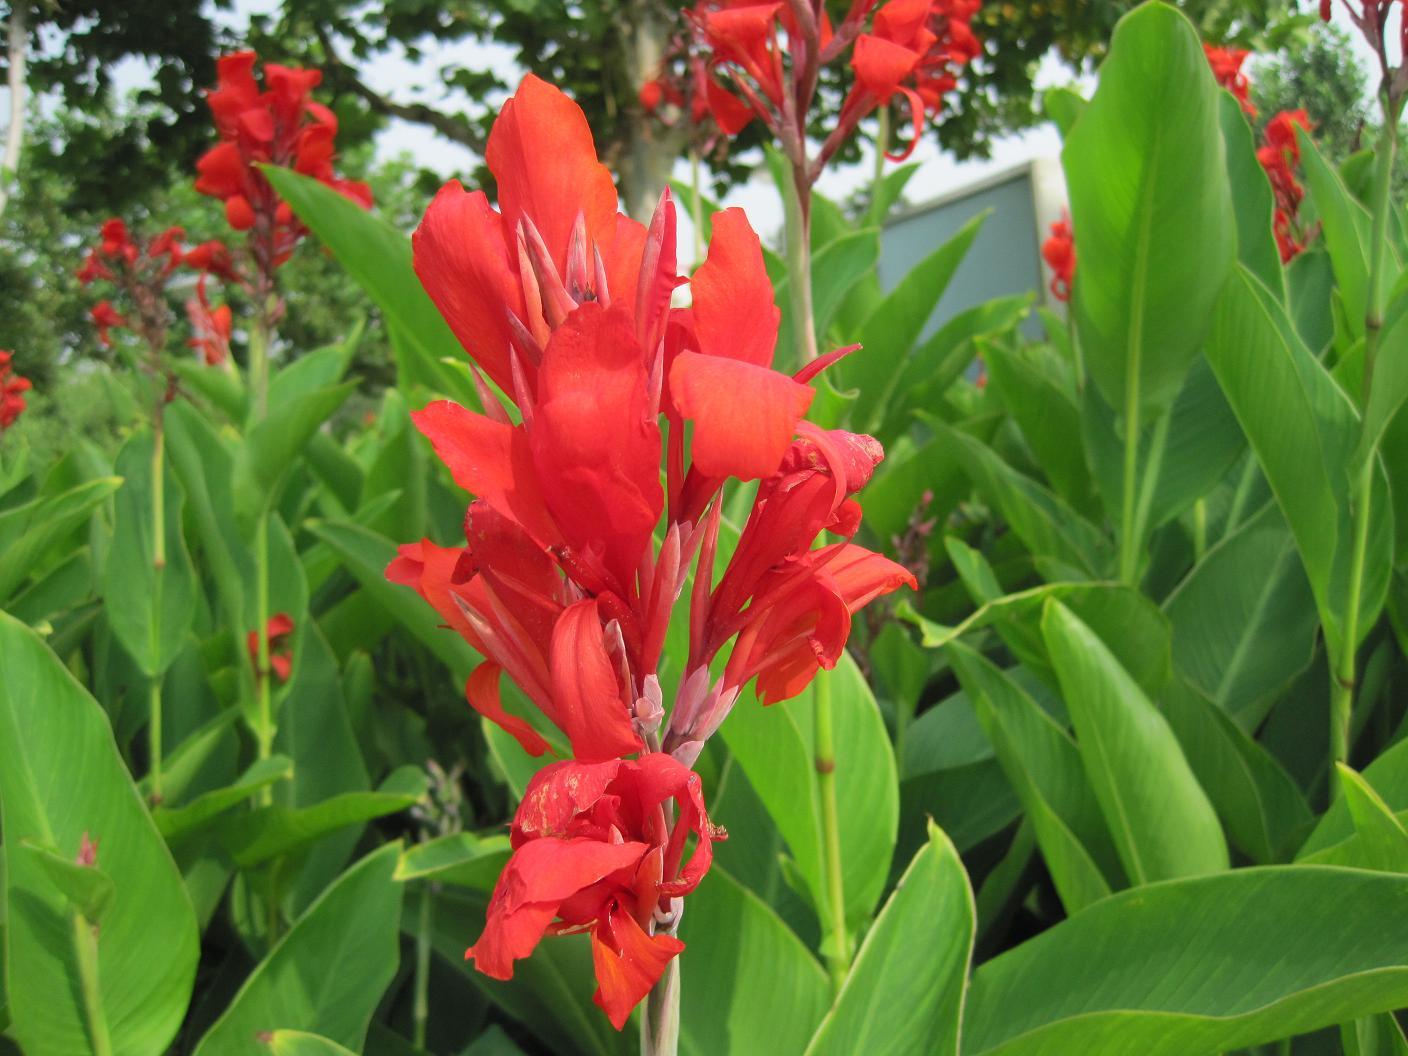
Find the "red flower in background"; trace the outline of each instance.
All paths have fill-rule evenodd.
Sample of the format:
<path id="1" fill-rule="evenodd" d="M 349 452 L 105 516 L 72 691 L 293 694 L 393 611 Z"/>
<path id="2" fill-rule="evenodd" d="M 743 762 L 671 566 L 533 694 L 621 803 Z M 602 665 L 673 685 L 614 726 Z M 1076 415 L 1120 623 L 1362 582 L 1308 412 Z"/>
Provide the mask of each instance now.
<path id="1" fill-rule="evenodd" d="M 266 624 L 270 655 L 269 660 L 271 670 L 280 683 L 288 682 L 292 667 L 292 636 L 295 626 L 293 620 L 285 613 L 279 613 L 269 618 Z M 258 662 L 259 636 L 257 630 L 250 630 L 247 637 L 247 646 L 251 662 L 258 675 Z"/>
<path id="2" fill-rule="evenodd" d="M 1305 110 L 1282 111 L 1269 120 L 1264 133 L 1265 145 L 1257 150 L 1257 157 L 1271 182 L 1274 198 L 1273 230 L 1283 264 L 1289 262 L 1305 248 L 1306 238 L 1297 221 L 1304 192 L 1296 176 L 1296 170 L 1300 160 L 1300 149 L 1296 129 L 1310 130 L 1311 123 Z"/>
<path id="3" fill-rule="evenodd" d="M 225 363 L 230 358 L 230 344 L 232 333 L 232 312 L 228 303 L 213 307 L 200 296 L 186 300 L 185 308 L 193 336 L 187 341 L 187 345 L 199 353 L 205 365 L 214 366 Z"/>
<path id="4" fill-rule="evenodd" d="M 12 361 L 13 357 L 10 351 L 0 349 L 0 432 L 12 426 L 26 407 L 26 400 L 23 394 L 31 389 L 31 381 L 13 372 Z"/>
<path id="5" fill-rule="evenodd" d="M 127 315 L 120 314 L 110 300 L 102 300 L 89 311 L 103 347 L 111 347 L 110 331 L 115 328 L 130 329 L 155 349 L 163 344 L 169 319 L 165 292 L 174 273 L 184 260 L 182 244 L 184 233 L 182 227 L 170 227 L 144 242 L 135 237 L 121 218 L 111 218 L 100 225 L 98 245 L 89 251 L 76 275 L 83 285 L 101 281 L 109 284 L 124 297 L 131 310 Z"/>
<path id="6" fill-rule="evenodd" d="M 598 989 L 594 998 L 618 1030 L 685 945 L 673 936 L 649 932 L 654 918 L 673 914 L 673 902 L 693 890 L 711 865 L 713 841 L 725 835 L 710 824 L 703 803 L 699 777 L 667 755 L 652 752 L 637 761 L 615 760 L 593 764 L 563 761 L 545 768 L 532 779 L 515 816 L 510 838 L 514 851 L 491 896 L 484 932 L 466 954 L 482 972 L 498 979 L 511 979 L 514 961 L 529 955 L 544 935 L 590 931 Z M 680 814 L 671 831 L 667 826 L 663 807 L 672 801 Z M 686 840 L 695 836 L 695 848 L 685 861 Z"/>
<path id="7" fill-rule="evenodd" d="M 1219 85 L 1227 90 L 1238 100 L 1247 116 L 1254 119 L 1257 114 L 1257 109 L 1249 100 L 1250 81 L 1242 71 L 1242 67 L 1251 52 L 1241 49 L 1220 47 L 1204 43 L 1204 50 L 1215 79 Z"/>
<path id="8" fill-rule="evenodd" d="M 253 72 L 258 57 L 250 50 L 221 57 L 217 65 L 218 84 L 206 96 L 221 140 L 198 160 L 196 190 L 224 201 L 227 221 L 237 230 L 250 232 L 251 247 L 261 274 L 268 275 L 287 260 L 305 229 L 286 204 L 281 201 L 257 166 L 263 164 L 285 166 L 317 179 L 367 208 L 372 202 L 367 184 L 337 178 L 333 165 L 337 119 L 329 109 L 311 99 L 311 92 L 321 81 L 321 72 L 266 64 L 262 90 Z"/>
<path id="9" fill-rule="evenodd" d="M 103 347 L 111 347 L 110 329 L 124 327 L 128 325 L 127 321 L 114 307 L 109 300 L 101 300 L 90 309 L 90 316 L 98 332 L 99 340 Z"/>
<path id="10" fill-rule="evenodd" d="M 1042 257 L 1053 272 L 1049 290 L 1058 300 L 1069 301 L 1076 263 L 1076 251 L 1069 217 L 1064 216 L 1051 224 L 1049 236 L 1042 246 Z"/>

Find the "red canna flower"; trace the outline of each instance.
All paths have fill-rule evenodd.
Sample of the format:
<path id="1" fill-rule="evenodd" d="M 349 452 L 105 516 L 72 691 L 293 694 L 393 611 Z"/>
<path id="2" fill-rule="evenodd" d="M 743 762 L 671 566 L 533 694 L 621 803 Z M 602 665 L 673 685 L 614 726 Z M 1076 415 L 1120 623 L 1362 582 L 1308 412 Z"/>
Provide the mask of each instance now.
<path id="1" fill-rule="evenodd" d="M 269 661 L 271 670 L 280 683 L 288 682 L 292 668 L 292 636 L 295 624 L 287 613 L 279 613 L 270 617 L 265 626 L 269 644 Z M 257 630 L 250 630 L 247 637 L 247 646 L 251 662 L 258 675 L 258 660 L 259 636 Z"/>
<path id="2" fill-rule="evenodd" d="M 104 348 L 111 347 L 110 329 L 125 327 L 129 324 L 126 319 L 117 311 L 109 300 L 104 300 L 99 302 L 90 309 L 90 315 L 98 333 L 100 342 Z"/>
<path id="3" fill-rule="evenodd" d="M 1264 133 L 1265 145 L 1258 149 L 1257 157 L 1271 183 L 1274 199 L 1273 231 L 1283 263 L 1287 263 L 1304 249 L 1306 240 L 1297 221 L 1300 206 L 1304 193 L 1295 172 L 1300 158 L 1300 150 L 1296 129 L 1310 130 L 1311 123 L 1305 110 L 1279 112 L 1269 120 Z"/>
<path id="4" fill-rule="evenodd" d="M 212 307 L 202 298 L 196 297 L 186 300 L 185 307 L 193 335 L 187 342 L 187 346 L 197 351 L 206 366 L 216 366 L 224 363 L 230 358 L 230 344 L 232 333 L 232 310 L 227 304 Z"/>
<path id="5" fill-rule="evenodd" d="M 1053 274 L 1050 286 L 1051 293 L 1060 301 L 1069 301 L 1076 264 L 1076 252 L 1069 216 L 1064 216 L 1051 223 L 1049 236 L 1042 246 L 1042 256 Z"/>
<path id="6" fill-rule="evenodd" d="M 1249 100 L 1250 82 L 1242 71 L 1242 67 L 1250 52 L 1242 49 L 1220 47 L 1204 43 L 1204 50 L 1215 79 L 1219 85 L 1227 90 L 1238 100 L 1247 116 L 1254 119 L 1257 115 L 1257 109 Z"/>
<path id="7" fill-rule="evenodd" d="M 197 161 L 196 190 L 224 201 L 227 220 L 235 230 L 250 232 L 250 247 L 260 275 L 268 276 L 287 259 L 306 230 L 256 167 L 264 163 L 288 167 L 314 178 L 365 207 L 371 206 L 371 193 L 366 184 L 337 178 L 333 166 L 337 120 L 330 110 L 310 98 L 321 79 L 320 71 L 265 64 L 262 90 L 255 76 L 256 53 L 244 51 L 222 57 L 217 64 L 217 86 L 206 95 L 221 140 Z"/>
<path id="8" fill-rule="evenodd" d="M 31 389 L 31 381 L 13 372 L 12 353 L 6 350 L 0 350 L 0 431 L 7 429 L 15 423 L 19 416 L 26 408 L 26 400 L 23 394 Z"/>
<path id="9" fill-rule="evenodd" d="M 466 954 L 483 973 L 502 980 L 512 978 L 513 962 L 529 955 L 544 935 L 590 931 L 598 988 L 594 999 L 618 1030 L 685 945 L 670 934 L 652 934 L 656 921 L 676 915 L 678 900 L 695 889 L 712 862 L 712 842 L 726 835 L 710 823 L 705 811 L 699 777 L 667 755 L 654 752 L 637 761 L 614 760 L 593 764 L 563 761 L 541 770 L 531 781 L 515 817 L 510 838 L 514 851 L 491 896 L 484 932 Z M 666 825 L 665 806 L 671 802 L 680 814 L 672 830 Z M 697 841 L 686 861 L 686 840 L 692 835 Z"/>

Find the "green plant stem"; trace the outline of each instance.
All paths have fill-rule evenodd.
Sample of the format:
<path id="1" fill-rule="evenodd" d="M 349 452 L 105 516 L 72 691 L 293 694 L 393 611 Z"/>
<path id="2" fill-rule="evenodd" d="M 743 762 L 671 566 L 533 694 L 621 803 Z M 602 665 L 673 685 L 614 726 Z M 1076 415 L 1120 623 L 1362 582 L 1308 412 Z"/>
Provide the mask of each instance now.
<path id="1" fill-rule="evenodd" d="M 413 1007 L 413 1040 L 417 1049 L 425 1050 L 429 1012 L 429 999 L 428 994 L 432 941 L 433 907 L 433 884 L 428 882 L 422 886 L 417 928 Z"/>
<path id="2" fill-rule="evenodd" d="M 1193 540 L 1195 564 L 1201 562 L 1207 548 L 1207 507 L 1205 499 L 1199 498 L 1195 503 L 1193 509 Z"/>
<path id="3" fill-rule="evenodd" d="M 640 1040 L 641 1056 L 677 1056 L 680 1021 L 680 986 L 679 957 L 674 957 L 668 963 L 660 979 L 647 996 L 642 1013 Z M 676 929 L 672 926 L 670 934 Z"/>
<path id="4" fill-rule="evenodd" d="M 703 227 L 701 190 L 702 185 L 700 156 L 696 146 L 691 145 L 689 152 L 689 159 L 691 170 L 692 197 L 690 210 L 693 233 L 694 263 L 696 267 L 703 261 L 705 250 Z"/>
<path id="5" fill-rule="evenodd" d="M 797 172 L 786 198 L 786 218 L 788 287 L 797 366 L 805 365 L 817 359 L 818 347 L 814 321 L 810 256 L 810 186 L 805 183 L 805 177 Z"/>
<path id="6" fill-rule="evenodd" d="M 98 938 L 94 926 L 82 913 L 73 913 L 73 921 L 75 950 L 85 1019 L 87 1024 L 93 1056 L 112 1056 L 113 1049 L 101 997 L 99 974 Z"/>
<path id="7" fill-rule="evenodd" d="M 270 654 L 268 632 L 269 608 L 269 580 L 268 511 L 265 503 L 256 521 L 254 545 L 256 586 L 255 627 L 257 641 L 255 683 L 257 699 L 256 741 L 259 760 L 267 759 L 271 755 L 274 735 Z M 260 422 L 267 416 L 271 298 L 265 297 L 260 305 L 260 313 L 252 334 L 250 344 L 251 380 L 254 398 L 254 422 Z M 262 805 L 272 804 L 272 787 L 266 786 L 260 792 L 259 799 Z"/>
<path id="8" fill-rule="evenodd" d="M 1360 628 L 1359 624 L 1371 514 L 1373 477 L 1378 452 L 1371 451 L 1358 472 L 1351 501 L 1352 546 L 1340 641 L 1331 676 L 1330 730 L 1331 775 L 1335 763 L 1348 761 L 1356 681 L 1356 659 Z M 1368 407 L 1372 390 L 1375 362 L 1383 324 L 1383 290 L 1387 251 L 1387 232 L 1392 206 L 1391 194 L 1392 174 L 1397 147 L 1398 107 L 1383 97 L 1385 121 L 1376 153 L 1371 216 L 1372 229 L 1368 291 L 1366 300 L 1364 360 L 1360 407 Z M 1330 798 L 1336 797 L 1336 783 L 1330 781 Z"/>
<path id="9" fill-rule="evenodd" d="M 1139 557 L 1135 523 L 1137 510 L 1136 493 L 1140 432 L 1140 412 L 1138 398 L 1138 388 L 1132 381 L 1126 385 L 1125 429 L 1121 513 L 1121 530 L 1119 552 L 1119 575 L 1121 582 L 1131 586 L 1137 586 Z"/>
<path id="10" fill-rule="evenodd" d="M 153 421 L 153 452 L 151 468 L 152 528 L 152 561 L 154 576 L 154 599 L 152 624 L 150 630 L 154 656 L 159 654 L 161 631 L 160 624 L 166 560 L 164 483 L 164 426 L 162 405 L 158 403 Z M 162 699 L 162 675 L 159 671 L 151 680 L 149 690 L 148 745 L 151 801 L 156 804 L 162 800 L 163 722 Z"/>
<path id="11" fill-rule="evenodd" d="M 825 875 L 827 920 L 824 925 L 823 947 L 834 990 L 838 993 L 850 968 L 850 946 L 846 923 L 836 771 L 832 700 L 830 678 L 826 672 L 819 672 L 815 682 L 815 761 L 822 819 L 822 838 Z"/>
<path id="12" fill-rule="evenodd" d="M 890 123 L 890 109 L 888 105 L 883 105 L 877 110 L 878 124 L 876 139 L 876 152 L 872 179 L 871 208 L 875 212 L 871 222 L 880 223 L 884 218 L 875 207 L 879 202 L 883 183 L 885 163 L 891 134 Z"/>

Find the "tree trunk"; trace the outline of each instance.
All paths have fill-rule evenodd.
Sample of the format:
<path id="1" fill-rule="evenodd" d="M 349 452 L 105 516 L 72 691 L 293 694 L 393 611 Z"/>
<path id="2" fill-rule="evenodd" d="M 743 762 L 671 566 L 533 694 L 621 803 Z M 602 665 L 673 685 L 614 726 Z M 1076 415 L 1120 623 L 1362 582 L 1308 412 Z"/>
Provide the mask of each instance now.
<path id="1" fill-rule="evenodd" d="M 643 112 L 637 97 L 640 86 L 661 73 L 671 31 L 678 17 L 674 9 L 655 0 L 643 0 L 624 7 L 619 27 L 622 38 L 624 65 L 630 97 L 622 101 L 618 143 L 615 160 L 625 211 L 635 220 L 648 223 L 661 193 L 670 179 L 675 160 L 679 157 L 688 136 L 687 121 L 683 116 L 673 129 Z"/>
<path id="2" fill-rule="evenodd" d="M 14 0 L 8 26 L 8 86 L 10 98 L 10 116 L 3 159 L 0 163 L 0 214 L 4 211 L 10 195 L 10 186 L 18 172 L 24 130 L 27 35 L 27 0 Z"/>

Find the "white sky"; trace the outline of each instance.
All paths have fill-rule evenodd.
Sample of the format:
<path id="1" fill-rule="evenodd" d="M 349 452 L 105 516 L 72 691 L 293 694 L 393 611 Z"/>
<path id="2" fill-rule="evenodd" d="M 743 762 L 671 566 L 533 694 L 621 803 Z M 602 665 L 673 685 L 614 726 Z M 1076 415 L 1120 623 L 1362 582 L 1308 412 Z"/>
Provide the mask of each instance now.
<path id="1" fill-rule="evenodd" d="M 977 181 L 990 173 L 1039 157 L 1057 157 L 1060 140 L 1053 126 L 1044 125 L 993 143 L 993 158 L 960 163 L 942 153 L 927 136 L 910 160 L 922 163 L 905 192 L 908 202 L 924 201 Z M 509 49 L 498 45 L 459 44 L 445 47 L 425 47 L 423 64 L 412 63 L 397 53 L 384 56 L 362 69 L 363 76 L 373 88 L 399 101 L 423 100 L 433 104 L 449 100 L 452 92 L 437 83 L 426 85 L 425 70 L 434 70 L 447 61 L 493 70 L 507 83 L 513 84 L 521 74 Z M 408 152 L 422 165 L 450 176 L 468 172 L 476 161 L 471 152 L 442 138 L 427 127 L 394 120 L 378 135 L 377 148 L 384 157 Z M 783 209 L 770 179 L 761 163 L 753 179 L 728 194 L 724 204 L 745 207 L 755 227 L 766 237 L 774 236 L 781 226 Z M 856 165 L 832 169 L 822 179 L 818 188 L 829 197 L 843 198 L 870 180 L 874 163 L 868 158 Z M 252 14 L 274 12 L 279 0 L 234 0 L 231 11 L 215 12 L 216 21 L 240 34 Z M 135 90 L 152 80 L 151 66 L 139 60 L 126 60 L 115 69 L 115 81 L 122 89 Z M 1070 73 L 1056 61 L 1043 61 L 1038 71 L 1037 86 L 1043 88 L 1070 82 Z M 688 219 L 682 210 L 679 243 L 684 257 L 693 243 Z M 676 171 L 677 178 L 688 181 L 688 165 L 681 160 Z M 1367 49 L 1356 39 L 1362 63 L 1371 61 Z M 0 88 L 0 105 L 8 106 L 7 92 Z"/>

